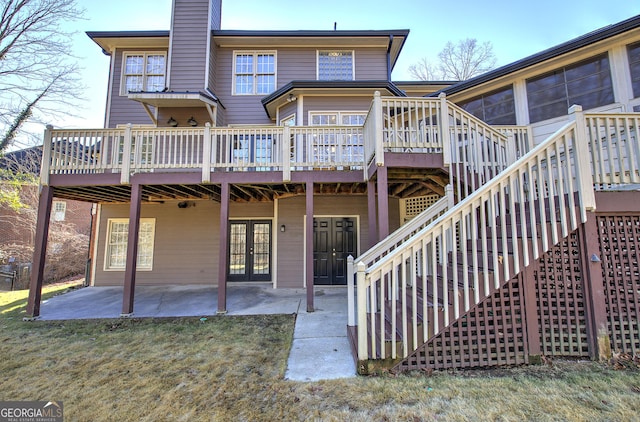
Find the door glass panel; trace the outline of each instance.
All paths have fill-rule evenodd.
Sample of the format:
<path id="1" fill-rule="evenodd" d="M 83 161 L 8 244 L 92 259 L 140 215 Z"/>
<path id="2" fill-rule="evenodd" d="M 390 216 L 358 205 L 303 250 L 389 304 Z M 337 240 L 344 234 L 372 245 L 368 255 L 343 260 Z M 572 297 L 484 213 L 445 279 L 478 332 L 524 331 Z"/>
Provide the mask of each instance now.
<path id="1" fill-rule="evenodd" d="M 270 274 L 270 223 L 255 223 L 253 226 L 253 274 Z"/>
<path id="2" fill-rule="evenodd" d="M 246 274 L 246 239 L 247 225 L 244 223 L 232 223 L 230 227 L 230 259 L 229 266 L 230 264 L 229 273 L 231 275 Z"/>

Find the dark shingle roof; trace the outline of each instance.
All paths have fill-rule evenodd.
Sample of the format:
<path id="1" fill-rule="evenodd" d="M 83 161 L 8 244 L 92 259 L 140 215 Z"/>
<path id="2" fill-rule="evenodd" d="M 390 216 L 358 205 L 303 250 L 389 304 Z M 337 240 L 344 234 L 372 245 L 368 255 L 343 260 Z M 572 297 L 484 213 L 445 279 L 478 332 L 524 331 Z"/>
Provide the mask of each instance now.
<path id="1" fill-rule="evenodd" d="M 598 29 L 566 42 L 550 48 L 512 63 L 498 68 L 468 80 L 456 84 L 430 95 L 431 96 L 437 96 L 441 91 L 450 95 L 498 78 L 570 52 L 623 33 L 640 27 L 640 14 L 621 22 Z"/>

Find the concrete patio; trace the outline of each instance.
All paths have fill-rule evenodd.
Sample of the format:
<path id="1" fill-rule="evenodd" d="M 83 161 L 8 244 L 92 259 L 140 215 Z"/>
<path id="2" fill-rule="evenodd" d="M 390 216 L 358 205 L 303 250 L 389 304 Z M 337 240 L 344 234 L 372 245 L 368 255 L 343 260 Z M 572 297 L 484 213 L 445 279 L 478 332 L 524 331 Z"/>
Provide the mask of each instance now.
<path id="1" fill-rule="evenodd" d="M 312 381 L 351 377 L 355 376 L 356 370 L 346 333 L 347 317 L 347 287 L 315 287 L 314 300 L 315 311 L 311 313 L 306 312 L 306 289 L 273 289 L 270 283 L 229 284 L 227 288 L 227 315 L 296 314 L 296 322 L 286 375 L 287 379 L 299 381 Z M 217 315 L 217 287 L 191 285 L 187 286 L 136 286 L 133 317 L 198 317 Z M 42 301 L 40 319 L 45 320 L 93 319 L 100 318 L 120 318 L 123 293 L 123 287 L 87 287 Z"/>

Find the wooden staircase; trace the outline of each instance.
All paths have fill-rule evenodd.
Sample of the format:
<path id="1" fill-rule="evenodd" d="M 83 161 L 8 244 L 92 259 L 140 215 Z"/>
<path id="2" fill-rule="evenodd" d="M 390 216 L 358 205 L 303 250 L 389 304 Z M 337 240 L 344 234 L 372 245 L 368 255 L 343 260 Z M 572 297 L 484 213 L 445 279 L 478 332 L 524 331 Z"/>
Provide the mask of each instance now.
<path id="1" fill-rule="evenodd" d="M 446 212 L 381 254 L 366 253 L 366 260 L 356 259 L 353 275 L 357 281 L 357 328 L 348 329 L 361 374 L 390 367 L 395 371 L 420 368 L 444 368 L 525 363 L 529 361 L 524 344 L 525 325 L 521 306 L 513 304 L 522 298 L 522 272 L 546 252 L 586 221 L 587 211 L 595 207 L 587 143 L 580 143 L 580 114 L 549 138 L 472 192 L 465 186 L 457 189 L 458 202 Z"/>

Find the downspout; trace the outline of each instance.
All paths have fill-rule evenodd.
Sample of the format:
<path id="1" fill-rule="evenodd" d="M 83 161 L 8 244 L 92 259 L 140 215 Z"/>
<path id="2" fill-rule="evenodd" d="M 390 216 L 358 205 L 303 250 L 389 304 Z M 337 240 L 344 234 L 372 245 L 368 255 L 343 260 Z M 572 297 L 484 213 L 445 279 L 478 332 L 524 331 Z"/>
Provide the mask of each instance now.
<path id="1" fill-rule="evenodd" d="M 390 57 L 391 47 L 394 39 L 393 35 L 389 35 L 389 42 L 386 55 L 387 63 L 387 80 L 391 82 L 391 71 L 392 73 L 391 64 L 391 55 Z"/>

